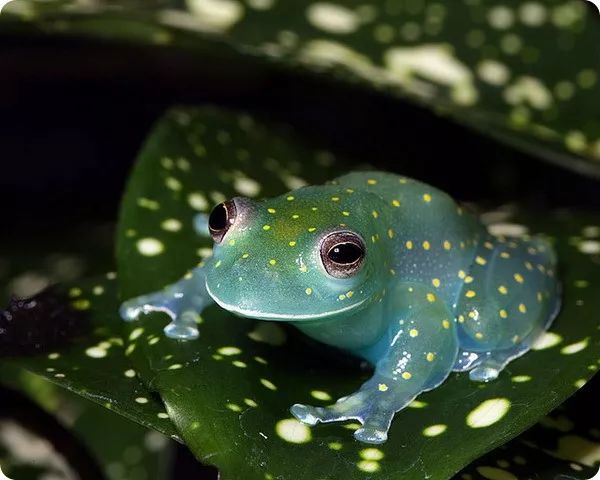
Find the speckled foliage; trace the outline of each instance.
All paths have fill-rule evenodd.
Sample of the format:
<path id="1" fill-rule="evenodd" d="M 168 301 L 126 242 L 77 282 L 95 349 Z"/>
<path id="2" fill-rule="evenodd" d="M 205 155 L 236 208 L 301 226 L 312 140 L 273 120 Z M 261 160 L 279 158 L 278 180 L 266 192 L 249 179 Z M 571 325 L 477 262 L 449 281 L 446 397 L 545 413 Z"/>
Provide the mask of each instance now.
<path id="1" fill-rule="evenodd" d="M 371 0 L 293 1 L 271 0 L 191 0 L 142 3 L 137 0 L 101 1 L 91 6 L 87 1 L 54 1 L 15 0 L 9 3 L 0 19 L 0 32 L 35 31 L 47 34 L 85 35 L 113 40 L 124 39 L 146 44 L 169 45 L 197 50 L 200 62 L 212 56 L 231 64 L 246 61 L 254 75 L 266 65 L 261 59 L 290 68 L 301 67 L 339 79 L 355 81 L 419 103 L 544 158 L 590 174 L 600 175 L 600 125 L 595 117 L 600 104 L 599 88 L 600 60 L 596 53 L 600 41 L 600 15 L 596 7 L 584 0 L 530 0 L 518 2 L 475 0 L 448 2 L 428 0 Z"/>
<path id="2" fill-rule="evenodd" d="M 488 229 L 494 234 L 546 233 L 556 242 L 564 288 L 564 307 L 554 326 L 527 355 L 511 364 L 496 382 L 475 386 L 466 375 L 453 374 L 442 387 L 423 395 L 397 416 L 386 444 L 375 448 L 356 443 L 348 433 L 356 424 L 318 426 L 310 428 L 292 419 L 287 408 L 295 402 L 323 404 L 356 388 L 368 374 L 353 363 L 304 340 L 300 335 L 275 325 L 234 317 L 218 308 L 208 308 L 199 321 L 200 339 L 183 343 L 165 338 L 162 331 L 166 318 L 154 313 L 131 325 L 126 352 L 147 384 L 158 391 L 183 439 L 199 459 L 218 466 L 224 479 L 315 479 L 362 478 L 445 479 L 482 454 L 519 433 L 582 386 L 598 368 L 600 337 L 594 284 L 600 281 L 598 217 L 567 213 L 548 213 L 526 223 L 527 213 L 519 214 L 524 224 L 493 223 Z M 118 246 L 119 278 L 124 298 L 159 288 L 173 281 L 210 254 L 210 242 L 197 237 L 192 228 L 192 215 L 237 194 L 255 197 L 275 195 L 308 182 L 316 184 L 351 166 L 326 153 L 307 149 L 245 115 L 225 113 L 210 109 L 177 109 L 168 114 L 157 127 L 141 153 L 123 203 Z M 512 463 L 480 470 L 509 479 Z"/>
<path id="3" fill-rule="evenodd" d="M 115 272 L 110 272 L 104 276 L 76 282 L 67 290 L 72 307 L 89 317 L 89 327 L 66 345 L 62 345 L 33 356 L 21 356 L 3 357 L 2 362 L 15 368 L 23 368 L 47 378 L 54 383 L 147 427 L 173 437 L 178 436 L 159 399 L 155 398 L 140 380 L 126 356 L 121 321 L 115 313 L 117 290 L 115 282 L 116 276 Z"/>

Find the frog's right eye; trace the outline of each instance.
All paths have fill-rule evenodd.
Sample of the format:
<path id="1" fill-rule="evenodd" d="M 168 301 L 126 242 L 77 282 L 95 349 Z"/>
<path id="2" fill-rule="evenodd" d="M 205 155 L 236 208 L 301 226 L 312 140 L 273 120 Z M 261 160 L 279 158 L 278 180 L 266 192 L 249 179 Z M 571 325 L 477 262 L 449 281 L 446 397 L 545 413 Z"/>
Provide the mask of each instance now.
<path id="1" fill-rule="evenodd" d="M 208 223 L 211 236 L 216 243 L 220 243 L 228 231 L 235 221 L 237 214 L 237 210 L 233 200 L 229 200 L 214 207 L 209 217 Z"/>

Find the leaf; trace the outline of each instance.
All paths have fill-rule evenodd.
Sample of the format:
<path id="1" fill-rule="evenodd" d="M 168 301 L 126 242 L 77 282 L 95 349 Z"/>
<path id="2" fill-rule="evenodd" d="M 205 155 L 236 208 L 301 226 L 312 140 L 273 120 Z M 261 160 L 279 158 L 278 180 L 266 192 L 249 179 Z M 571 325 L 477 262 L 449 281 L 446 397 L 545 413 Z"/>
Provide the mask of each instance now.
<path id="1" fill-rule="evenodd" d="M 589 382 L 584 388 L 553 412 L 545 417 L 533 427 L 505 445 L 484 456 L 462 471 L 462 478 L 476 480 L 494 478 L 502 478 L 508 480 L 519 478 L 538 478 L 562 480 L 587 480 L 594 477 L 600 465 L 600 419 L 593 413 L 600 382 L 600 377 L 595 377 L 593 381 Z"/>
<path id="2" fill-rule="evenodd" d="M 4 364 L 0 374 L 0 383 L 19 390 L 48 412 L 64 423 L 66 419 L 73 434 L 89 449 L 108 478 L 126 478 L 130 480 L 161 480 L 166 478 L 166 471 L 172 459 L 172 443 L 159 432 L 145 428 L 93 402 L 89 401 L 50 382 L 44 378 L 21 369 L 11 368 Z M 104 441 L 107 432 L 111 433 L 110 442 Z M 48 441 L 55 442 L 50 429 Z"/>
<path id="3" fill-rule="evenodd" d="M 160 400 L 155 398 L 138 378 L 127 357 L 121 332 L 122 324 L 115 313 L 118 306 L 116 300 L 115 272 L 103 276 L 73 283 L 68 291 L 72 304 L 78 309 L 86 312 L 89 318 L 90 330 L 79 336 L 68 346 L 52 349 L 48 352 L 35 355 L 6 357 L 0 358 L 0 364 L 24 368 L 51 381 L 56 384 L 86 398 L 149 428 L 153 428 L 169 436 L 177 436 Z"/>
<path id="4" fill-rule="evenodd" d="M 5 31 L 39 31 L 52 34 L 84 35 L 106 39 L 192 48 L 206 60 L 223 59 L 231 66 L 258 58 L 293 69 L 307 70 L 341 80 L 359 83 L 417 103 L 548 160 L 591 175 L 600 176 L 600 125 L 597 120 L 600 60 L 591 46 L 600 44 L 600 32 L 597 9 L 583 0 L 547 0 L 515 4 L 499 1 L 454 3 L 451 8 L 442 3 L 429 0 L 405 0 L 360 2 L 353 0 L 287 2 L 274 0 L 198 0 L 142 3 L 134 0 L 104 1 L 91 8 L 85 1 L 46 1 L 15 0 L 6 7 L 0 26 Z M 264 62 L 255 62 L 249 69 L 229 71 L 228 75 L 249 75 L 264 67 Z M 218 69 L 216 60 L 206 72 Z"/>
<path id="5" fill-rule="evenodd" d="M 442 386 L 419 397 L 417 401 L 396 416 L 387 443 L 374 449 L 354 441 L 350 431 L 355 425 L 320 425 L 310 429 L 290 419 L 289 408 L 294 402 L 323 404 L 355 390 L 366 376 L 353 363 L 335 357 L 287 328 L 234 317 L 214 306 L 204 311 L 198 341 L 176 342 L 162 336 L 165 316 L 151 315 L 129 327 L 142 334 L 133 343 L 132 359 L 147 382 L 158 390 L 184 440 L 199 459 L 219 467 L 223 479 L 272 479 L 447 478 L 481 455 L 520 433 L 582 386 L 593 373 L 591 366 L 597 364 L 600 333 L 596 312 L 600 306 L 595 291 L 600 278 L 598 240 L 583 237 L 600 235 L 598 227 L 581 228 L 600 223 L 597 216 L 578 213 L 545 213 L 530 220 L 531 232 L 543 231 L 554 238 L 562 264 L 565 295 L 562 313 L 539 347 L 511 364 L 498 381 L 484 385 L 472 384 L 465 375 L 453 374 Z M 266 127 L 247 116 L 205 108 L 173 110 L 158 124 L 142 151 L 123 200 L 117 254 L 123 298 L 149 292 L 176 280 L 208 253 L 209 241 L 196 237 L 191 228 L 194 213 L 234 195 L 267 196 L 278 194 L 304 180 L 312 183 L 330 178 L 333 172 L 351 168 L 328 153 L 316 154 L 278 129 Z M 320 168 L 324 160 L 332 169 Z M 402 169 L 395 158 L 394 168 Z"/>

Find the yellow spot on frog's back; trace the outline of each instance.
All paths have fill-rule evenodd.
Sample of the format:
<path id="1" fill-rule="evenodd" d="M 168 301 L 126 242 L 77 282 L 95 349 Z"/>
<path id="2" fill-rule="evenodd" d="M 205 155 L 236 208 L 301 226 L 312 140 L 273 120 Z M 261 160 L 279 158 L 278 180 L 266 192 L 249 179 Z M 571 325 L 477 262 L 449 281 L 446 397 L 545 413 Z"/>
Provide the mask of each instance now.
<path id="1" fill-rule="evenodd" d="M 300 216 L 297 214 L 293 214 L 291 218 L 294 219 L 298 219 Z"/>
<path id="2" fill-rule="evenodd" d="M 342 215 L 345 216 L 350 216 L 350 212 L 346 211 L 342 211 Z"/>
<path id="3" fill-rule="evenodd" d="M 267 231 L 271 229 L 271 226 L 267 224 L 262 226 L 263 230 Z"/>
<path id="4" fill-rule="evenodd" d="M 391 240 L 394 236 L 394 230 L 390 228 L 387 233 L 388 233 L 388 236 Z"/>
<path id="5" fill-rule="evenodd" d="M 442 325 L 444 329 L 449 329 L 450 327 L 450 322 L 446 319 L 445 318 L 442 322 Z"/>
<path id="6" fill-rule="evenodd" d="M 467 276 L 466 275 L 465 271 L 461 270 L 459 270 L 458 275 L 459 278 L 463 279 Z"/>
<path id="7" fill-rule="evenodd" d="M 465 294 L 466 297 L 468 298 L 472 298 L 476 296 L 476 292 L 472 290 L 468 290 Z"/>
<path id="8" fill-rule="evenodd" d="M 431 247 L 429 242 L 427 241 L 423 241 L 422 246 L 424 250 L 430 250 L 430 246 Z"/>
<path id="9" fill-rule="evenodd" d="M 409 240 L 407 241 L 406 241 L 405 245 L 407 249 L 411 250 L 413 247 L 413 242 Z"/>
<path id="10" fill-rule="evenodd" d="M 521 303 L 518 307 L 519 311 L 524 314 L 525 313 L 527 312 L 527 309 L 525 304 Z"/>
<path id="11" fill-rule="evenodd" d="M 508 314 L 506 310 L 502 309 L 499 312 L 500 317 L 504 319 L 506 319 L 508 316 Z"/>
<path id="12" fill-rule="evenodd" d="M 429 292 L 426 296 L 427 300 L 432 303 L 436 301 L 436 297 L 433 293 Z"/>
<path id="13" fill-rule="evenodd" d="M 483 338 L 483 334 L 481 332 L 477 332 L 475 335 L 475 336 L 477 339 L 481 339 Z"/>
<path id="14" fill-rule="evenodd" d="M 514 276 L 515 281 L 521 284 L 524 283 L 524 279 L 522 275 L 518 273 L 515 273 Z"/>
<path id="15" fill-rule="evenodd" d="M 499 293 L 503 294 L 501 295 L 506 295 L 508 293 L 508 289 L 503 285 L 500 285 L 498 288 Z"/>
<path id="16" fill-rule="evenodd" d="M 336 202 L 338 202 L 340 199 L 340 197 L 336 196 L 332 196 L 331 199 L 331 201 Z"/>
<path id="17" fill-rule="evenodd" d="M 427 203 L 431 202 L 432 198 L 432 196 L 428 193 L 427 193 L 423 195 L 423 200 Z"/>
<path id="18" fill-rule="evenodd" d="M 408 380 L 412 378 L 412 374 L 408 372 L 403 372 L 402 374 L 402 378 L 406 380 Z"/>
<path id="19" fill-rule="evenodd" d="M 428 362 L 432 362 L 434 360 L 435 356 L 435 354 L 431 352 L 428 352 L 426 356 L 426 358 Z"/>
<path id="20" fill-rule="evenodd" d="M 274 259 L 270 259 L 269 262 L 269 264 L 273 266 L 276 265 L 277 261 Z"/>
<path id="21" fill-rule="evenodd" d="M 306 296 L 307 295 L 311 295 L 313 291 L 312 288 L 309 287 L 305 289 Z"/>
<path id="22" fill-rule="evenodd" d="M 477 256 L 475 260 L 478 264 L 483 266 L 487 264 L 487 262 L 483 257 L 479 256 Z"/>
<path id="23" fill-rule="evenodd" d="M 368 179 L 367 182 L 367 184 L 371 185 L 375 185 L 377 184 L 377 180 L 373 179 Z"/>
<path id="24" fill-rule="evenodd" d="M 507 259 L 510 258 L 510 254 L 507 252 L 501 252 L 500 255 L 503 259 Z"/>
<path id="25" fill-rule="evenodd" d="M 372 213 L 373 218 L 377 219 L 379 217 L 379 213 L 375 210 L 373 210 Z"/>
<path id="26" fill-rule="evenodd" d="M 248 253 L 244 253 L 242 256 L 243 259 L 247 259 L 249 256 L 249 254 Z"/>
<path id="27" fill-rule="evenodd" d="M 450 242 L 447 240 L 446 239 L 443 243 L 443 248 L 448 251 L 449 250 L 452 248 L 451 242 Z"/>
<path id="28" fill-rule="evenodd" d="M 412 329 L 409 331 L 409 335 L 414 338 L 415 337 L 417 337 L 419 333 L 417 329 Z"/>
<path id="29" fill-rule="evenodd" d="M 311 233 L 312 233 L 316 231 L 316 228 L 314 227 L 310 227 L 306 230 Z"/>
<path id="30" fill-rule="evenodd" d="M 269 208 L 267 209 L 268 213 L 272 214 L 276 213 L 276 209 L 272 208 Z"/>
<path id="31" fill-rule="evenodd" d="M 292 201 L 296 198 L 294 196 L 290 195 L 286 197 L 286 200 L 288 201 Z"/>
<path id="32" fill-rule="evenodd" d="M 394 198 L 391 202 L 392 206 L 396 207 L 396 208 L 400 207 L 401 204 L 399 200 L 395 199 Z"/>
<path id="33" fill-rule="evenodd" d="M 295 241 L 289 241 L 288 245 L 291 247 L 292 247 L 296 246 L 297 242 Z"/>
<path id="34" fill-rule="evenodd" d="M 432 280 L 432 284 L 435 288 L 439 288 L 441 284 L 440 280 L 437 278 L 433 278 Z"/>
<path id="35" fill-rule="evenodd" d="M 387 384 L 384 384 L 382 383 L 378 385 L 378 389 L 379 391 L 384 392 L 388 390 L 388 388 Z"/>

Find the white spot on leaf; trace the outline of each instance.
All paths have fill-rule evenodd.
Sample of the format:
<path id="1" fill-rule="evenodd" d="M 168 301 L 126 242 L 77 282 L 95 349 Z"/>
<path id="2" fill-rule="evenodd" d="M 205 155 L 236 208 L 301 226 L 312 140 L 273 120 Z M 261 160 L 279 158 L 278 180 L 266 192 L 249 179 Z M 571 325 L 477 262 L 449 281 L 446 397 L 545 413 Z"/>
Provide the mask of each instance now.
<path id="1" fill-rule="evenodd" d="M 275 430 L 278 436 L 289 443 L 300 444 L 309 442 L 312 438 L 311 431 L 309 427 L 295 419 L 290 418 L 279 421 L 275 426 Z"/>
<path id="2" fill-rule="evenodd" d="M 315 27 L 327 32 L 337 34 L 346 34 L 351 33 L 357 30 L 360 24 L 359 18 L 357 14 L 351 10 L 343 6 L 327 2 L 316 2 L 309 6 L 306 14 L 309 22 Z"/>
<path id="3" fill-rule="evenodd" d="M 484 401 L 467 415 L 466 424 L 472 428 L 482 428 L 487 427 L 497 422 L 504 417 L 509 410 L 512 402 L 505 398 L 495 398 Z"/>

